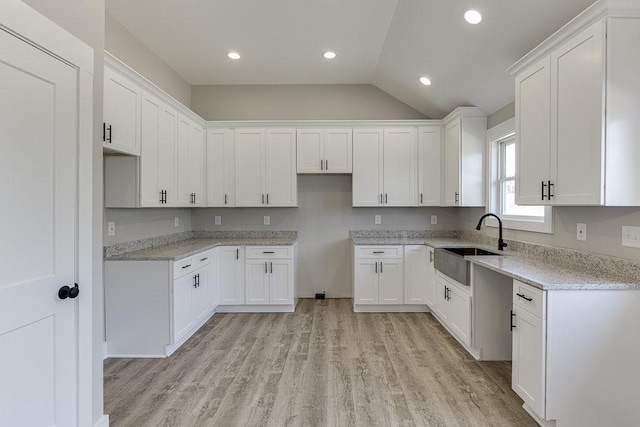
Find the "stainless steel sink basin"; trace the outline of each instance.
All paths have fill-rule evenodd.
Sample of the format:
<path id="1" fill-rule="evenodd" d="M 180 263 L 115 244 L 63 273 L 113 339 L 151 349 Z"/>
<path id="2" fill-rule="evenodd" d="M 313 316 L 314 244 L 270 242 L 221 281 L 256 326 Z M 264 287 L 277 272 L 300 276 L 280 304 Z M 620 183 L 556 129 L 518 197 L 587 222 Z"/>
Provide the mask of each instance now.
<path id="1" fill-rule="evenodd" d="M 435 269 L 454 280 L 466 286 L 470 286 L 470 262 L 463 257 L 466 256 L 501 256 L 501 254 L 474 247 L 446 247 L 444 248 L 436 248 L 434 261 Z"/>

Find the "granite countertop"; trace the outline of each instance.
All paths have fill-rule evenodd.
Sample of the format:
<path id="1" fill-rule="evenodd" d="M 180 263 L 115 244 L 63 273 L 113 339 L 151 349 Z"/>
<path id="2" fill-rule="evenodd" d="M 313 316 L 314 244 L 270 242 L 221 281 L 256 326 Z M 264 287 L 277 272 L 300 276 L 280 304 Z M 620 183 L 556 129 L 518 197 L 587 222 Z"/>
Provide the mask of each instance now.
<path id="1" fill-rule="evenodd" d="M 575 256 L 575 251 L 566 251 L 567 255 L 565 262 L 559 262 L 549 256 L 543 256 L 531 254 L 525 251 L 513 251 L 508 248 L 499 256 L 470 256 L 464 257 L 474 264 L 500 273 L 543 290 L 640 290 L 640 276 L 630 278 L 633 274 L 618 274 L 620 267 L 613 261 L 591 262 L 591 268 L 584 268 L 584 265 L 571 266 L 570 258 Z M 472 246 L 498 253 L 496 245 L 494 246 L 458 237 L 435 237 L 423 236 L 419 237 L 387 236 L 382 237 L 381 236 L 352 236 L 352 240 L 355 245 L 427 245 L 435 248 Z"/>
<path id="2" fill-rule="evenodd" d="M 284 234 L 280 236 L 276 235 L 270 236 L 251 235 L 247 236 L 240 235 L 236 237 L 232 236 L 218 237 L 209 238 L 205 237 L 194 237 L 182 240 L 154 246 L 138 250 L 129 251 L 124 253 L 108 254 L 104 257 L 106 261 L 176 261 L 219 246 L 290 246 L 297 242 L 297 234 L 284 235 Z"/>

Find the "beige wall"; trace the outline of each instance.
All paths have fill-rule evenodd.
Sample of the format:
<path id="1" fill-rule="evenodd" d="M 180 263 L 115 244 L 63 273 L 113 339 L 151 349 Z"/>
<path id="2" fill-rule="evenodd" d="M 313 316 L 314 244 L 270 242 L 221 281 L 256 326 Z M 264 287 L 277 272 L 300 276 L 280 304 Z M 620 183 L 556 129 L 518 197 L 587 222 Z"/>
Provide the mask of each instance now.
<path id="1" fill-rule="evenodd" d="M 250 208 L 192 209 L 192 225 L 194 230 L 225 230 L 292 229 L 298 231 L 298 270 L 297 293 L 299 297 L 312 297 L 316 292 L 325 291 L 329 297 L 352 297 L 351 272 L 351 263 L 349 231 L 355 229 L 456 229 L 458 222 L 457 208 L 352 208 L 351 175 L 298 175 L 298 208 Z M 382 225 L 374 225 L 375 214 L 382 214 Z M 215 215 L 222 215 L 222 226 L 214 226 Z M 270 215 L 271 226 L 263 226 L 263 215 Z M 431 214 L 438 215 L 438 225 L 430 225 Z"/>
<path id="2" fill-rule="evenodd" d="M 362 84 L 360 85 L 237 85 L 193 86 L 191 98 L 193 110 L 206 120 L 331 120 L 384 119 L 424 119 L 428 117 L 372 85 Z"/>
<path id="3" fill-rule="evenodd" d="M 191 219 L 191 209 L 167 208 L 160 209 L 105 209 L 104 240 L 104 245 L 111 245 L 124 242 L 155 237 L 192 230 Z M 107 223 L 111 221 L 115 222 L 116 230 L 115 236 L 107 237 Z M 175 227 L 175 217 L 179 217 L 179 226 Z"/>
<path id="4" fill-rule="evenodd" d="M 191 86 L 179 75 L 155 54 L 142 44 L 124 27 L 111 16 L 106 13 L 105 27 L 105 49 L 119 59 L 189 108 L 191 104 Z"/>
<path id="5" fill-rule="evenodd" d="M 548 234 L 511 230 L 505 230 L 505 238 L 540 244 L 549 245 L 601 254 L 635 260 L 640 260 L 640 249 L 634 248 L 622 247 L 621 243 L 622 233 L 622 226 L 640 226 L 640 208 L 600 207 L 554 207 L 554 234 Z M 484 213 L 484 209 L 478 208 L 461 209 L 460 218 L 460 228 L 468 230 L 473 230 L 480 216 Z M 494 126 L 515 116 L 515 103 L 506 106 L 489 117 L 490 127 Z M 585 223 L 587 227 L 587 241 L 577 241 L 576 236 L 576 223 Z M 497 228 L 484 227 L 482 232 L 488 235 L 497 236 Z"/>
<path id="6" fill-rule="evenodd" d="M 102 270 L 103 260 L 102 237 L 102 194 L 103 190 L 102 173 L 102 152 L 101 129 L 102 125 L 103 57 L 100 53 L 104 50 L 104 15 L 105 5 L 104 0 L 22 0 L 27 4 L 71 33 L 94 49 L 94 97 L 93 102 L 94 124 L 94 140 L 92 144 L 94 151 L 93 211 L 94 215 L 93 228 L 93 302 L 93 359 L 92 363 L 93 373 L 93 402 L 91 410 L 94 423 L 103 415 L 103 311 Z"/>

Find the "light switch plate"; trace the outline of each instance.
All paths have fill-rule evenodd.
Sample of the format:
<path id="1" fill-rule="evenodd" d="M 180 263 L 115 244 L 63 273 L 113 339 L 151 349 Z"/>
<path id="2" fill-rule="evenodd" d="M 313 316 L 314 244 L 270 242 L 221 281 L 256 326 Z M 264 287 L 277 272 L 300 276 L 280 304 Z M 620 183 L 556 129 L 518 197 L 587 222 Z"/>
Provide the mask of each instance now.
<path id="1" fill-rule="evenodd" d="M 582 223 L 577 223 L 577 240 L 582 241 L 586 241 L 587 239 L 587 228 L 586 224 Z"/>
<path id="2" fill-rule="evenodd" d="M 432 225 L 436 225 L 437 223 L 437 215 L 431 215 L 431 223 Z"/>
<path id="3" fill-rule="evenodd" d="M 382 223 L 382 219 L 381 215 L 375 215 L 374 218 L 374 224 L 376 225 L 380 225 Z"/>
<path id="4" fill-rule="evenodd" d="M 115 222 L 108 222 L 108 236 L 115 236 Z"/>
<path id="5" fill-rule="evenodd" d="M 175 227 L 179 227 L 179 217 L 174 217 L 174 225 Z"/>
<path id="6" fill-rule="evenodd" d="M 216 216 L 215 215 L 214 220 L 215 225 L 221 225 L 221 216 Z"/>
<path id="7" fill-rule="evenodd" d="M 640 248 L 640 227 L 628 226 L 622 226 L 622 246 Z"/>
<path id="8" fill-rule="evenodd" d="M 264 216 L 264 225 L 270 225 L 270 216 Z"/>

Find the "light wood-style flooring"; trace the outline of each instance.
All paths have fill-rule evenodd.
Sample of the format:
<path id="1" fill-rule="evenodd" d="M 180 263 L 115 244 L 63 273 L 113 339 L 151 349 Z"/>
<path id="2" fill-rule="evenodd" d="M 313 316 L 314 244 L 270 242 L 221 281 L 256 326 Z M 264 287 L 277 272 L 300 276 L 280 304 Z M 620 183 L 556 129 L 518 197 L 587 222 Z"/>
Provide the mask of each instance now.
<path id="1" fill-rule="evenodd" d="M 111 426 L 452 426 L 538 426 L 521 407 L 522 402 L 510 388 L 510 362 L 476 362 L 429 313 L 353 313 L 351 299 L 314 300 L 301 299 L 294 314 L 217 314 L 169 359 L 110 359 L 105 362 L 105 413 L 110 414 Z"/>

